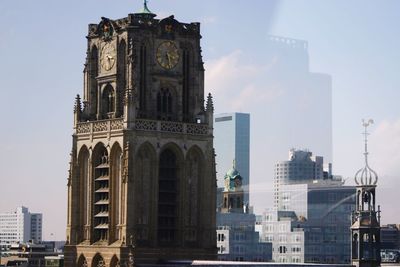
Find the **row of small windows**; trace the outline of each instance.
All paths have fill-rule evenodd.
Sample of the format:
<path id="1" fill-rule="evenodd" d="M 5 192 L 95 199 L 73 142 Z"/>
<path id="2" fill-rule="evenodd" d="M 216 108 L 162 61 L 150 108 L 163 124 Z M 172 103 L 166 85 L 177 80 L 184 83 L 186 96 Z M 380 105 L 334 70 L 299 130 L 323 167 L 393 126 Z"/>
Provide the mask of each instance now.
<path id="1" fill-rule="evenodd" d="M 279 246 L 278 249 L 278 253 L 283 254 L 288 253 L 288 250 L 286 246 Z M 292 254 L 293 253 L 300 253 L 302 251 L 301 247 L 297 246 L 293 247 L 291 249 Z"/>
<path id="2" fill-rule="evenodd" d="M 299 257 L 282 257 L 281 255 L 278 259 L 278 262 L 284 263 L 286 262 L 299 263 L 301 262 L 301 258 Z"/>

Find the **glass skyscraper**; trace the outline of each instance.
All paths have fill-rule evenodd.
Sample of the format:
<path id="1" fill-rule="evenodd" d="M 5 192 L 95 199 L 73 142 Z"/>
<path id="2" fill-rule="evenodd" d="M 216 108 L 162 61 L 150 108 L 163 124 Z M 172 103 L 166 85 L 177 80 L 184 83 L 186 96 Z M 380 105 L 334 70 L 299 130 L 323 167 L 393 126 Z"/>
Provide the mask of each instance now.
<path id="1" fill-rule="evenodd" d="M 223 187 L 224 177 L 223 177 L 230 168 L 231 170 L 233 163 L 243 178 L 244 203 L 249 203 L 249 187 L 250 173 L 249 169 L 250 161 L 250 114 L 244 113 L 223 113 L 215 115 L 214 132 L 214 144 L 216 156 L 218 187 Z"/>

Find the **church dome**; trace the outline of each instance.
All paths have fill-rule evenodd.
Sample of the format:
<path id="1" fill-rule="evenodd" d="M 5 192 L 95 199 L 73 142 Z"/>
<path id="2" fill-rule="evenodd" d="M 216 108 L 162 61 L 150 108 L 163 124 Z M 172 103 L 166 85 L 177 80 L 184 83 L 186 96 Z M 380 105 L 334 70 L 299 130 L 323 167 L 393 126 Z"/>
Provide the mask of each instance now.
<path id="1" fill-rule="evenodd" d="M 376 172 L 372 169 L 369 166 L 367 161 L 366 160 L 366 165 L 365 167 L 358 170 L 355 176 L 355 181 L 357 185 L 376 185 L 376 184 L 378 180 L 378 176 Z"/>
<path id="2" fill-rule="evenodd" d="M 241 190 L 242 182 L 243 179 L 240 174 L 235 165 L 235 161 L 233 161 L 233 164 L 231 169 L 226 173 L 224 177 L 225 183 L 225 190 L 223 191 L 237 191 Z"/>
<path id="3" fill-rule="evenodd" d="M 233 167 L 226 173 L 225 177 L 229 177 L 230 179 L 234 179 L 238 176 L 240 176 L 240 173 L 235 169 L 237 168 Z"/>

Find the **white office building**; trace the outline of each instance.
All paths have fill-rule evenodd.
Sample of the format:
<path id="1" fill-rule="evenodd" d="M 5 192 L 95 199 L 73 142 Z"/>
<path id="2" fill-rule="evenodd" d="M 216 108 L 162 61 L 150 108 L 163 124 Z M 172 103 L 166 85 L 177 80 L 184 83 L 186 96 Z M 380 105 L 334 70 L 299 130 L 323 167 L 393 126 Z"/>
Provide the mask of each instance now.
<path id="1" fill-rule="evenodd" d="M 38 243 L 42 241 L 42 214 L 38 213 L 30 213 L 27 207 L 20 206 L 13 212 L 0 213 L 0 247 L 10 247 L 12 243 L 23 242 L 27 242 L 30 240 L 35 243 Z"/>

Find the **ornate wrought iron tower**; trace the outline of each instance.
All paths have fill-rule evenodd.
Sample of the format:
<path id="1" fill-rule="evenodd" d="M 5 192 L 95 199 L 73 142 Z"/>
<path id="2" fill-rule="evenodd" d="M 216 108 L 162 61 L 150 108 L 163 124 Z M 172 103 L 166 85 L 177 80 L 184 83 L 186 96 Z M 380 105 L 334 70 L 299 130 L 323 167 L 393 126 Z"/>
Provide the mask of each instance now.
<path id="1" fill-rule="evenodd" d="M 374 120 L 365 121 L 363 120 L 365 148 L 364 157 L 365 155 L 365 166 L 356 172 L 355 181 L 357 185 L 356 198 L 356 210 L 354 211 L 351 229 L 352 237 L 352 264 L 359 267 L 371 267 L 380 266 L 380 208 L 376 209 L 376 189 L 378 178 L 377 173 L 368 165 L 368 152 L 367 141 L 368 134 L 367 130 L 368 126 L 372 124 Z"/>

